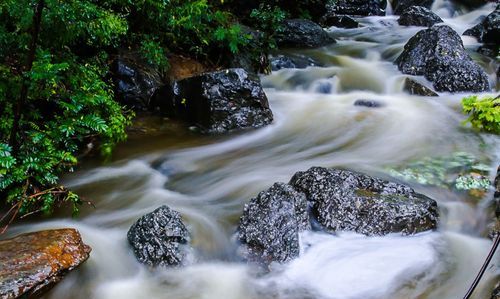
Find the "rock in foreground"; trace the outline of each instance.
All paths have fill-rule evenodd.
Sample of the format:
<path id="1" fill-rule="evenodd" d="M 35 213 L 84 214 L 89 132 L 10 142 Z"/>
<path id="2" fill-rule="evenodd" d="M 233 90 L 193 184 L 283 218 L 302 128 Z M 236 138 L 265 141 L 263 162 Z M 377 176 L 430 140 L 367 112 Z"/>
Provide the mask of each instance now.
<path id="1" fill-rule="evenodd" d="M 37 298 L 58 282 L 70 271 L 88 259 L 91 249 L 90 247 L 84 244 L 78 231 L 74 229 L 56 229 L 29 233 L 20 235 L 11 239 L 0 241 L 0 298 L 8 299 L 13 298 Z"/>
<path id="2" fill-rule="evenodd" d="M 162 206 L 154 211 L 141 217 L 137 222 L 132 225 L 127 235 L 130 244 L 136 257 L 140 262 L 152 267 L 161 266 L 175 266 L 182 265 L 185 261 L 187 254 L 185 246 L 189 241 L 189 234 L 183 222 L 179 213 L 166 206 Z"/>
<path id="3" fill-rule="evenodd" d="M 237 68 L 206 73 L 181 80 L 177 82 L 174 88 L 175 97 L 174 108 L 174 114 L 178 117 L 198 126 L 207 133 L 222 133 L 233 130 L 262 127 L 271 123 L 274 117 L 269 107 L 268 100 L 263 90 L 257 75 L 248 73 L 242 69 Z"/>
<path id="4" fill-rule="evenodd" d="M 405 26 L 415 26 L 430 27 L 435 24 L 444 22 L 441 18 L 427 8 L 419 6 L 412 6 L 403 13 L 401 15 L 398 21 L 399 24 Z"/>
<path id="5" fill-rule="evenodd" d="M 310 228 L 307 207 L 307 200 L 304 194 L 296 191 L 289 185 L 282 183 L 275 183 L 271 188 L 258 194 L 256 198 L 251 199 L 249 204 L 245 205 L 244 211 L 241 217 L 238 230 L 238 237 L 242 245 L 241 250 L 241 255 L 247 260 L 260 263 L 267 265 L 273 262 L 277 262 L 281 263 L 286 262 L 299 256 L 299 233 Z"/>
<path id="6" fill-rule="evenodd" d="M 319 25 L 309 20 L 301 19 L 291 19 L 283 21 L 283 31 L 276 37 L 278 45 L 281 47 L 298 48 L 315 48 L 325 46 L 329 44 L 335 43 L 335 39 L 329 36 L 327 32 Z"/>
<path id="7" fill-rule="evenodd" d="M 455 31 L 448 26 L 442 25 L 435 25 L 432 27 L 421 31 L 411 38 L 405 46 L 403 52 L 396 60 L 398 67 L 403 73 L 413 75 L 423 75 L 434 84 L 434 88 L 438 91 L 453 92 L 479 92 L 489 90 L 488 76 L 480 66 L 472 60 L 465 50 L 460 37 Z"/>
<path id="8" fill-rule="evenodd" d="M 400 232 L 406 235 L 433 229 L 437 227 L 438 214 L 437 203 L 433 200 L 416 192 L 407 186 L 382 180 L 358 173 L 344 170 L 313 167 L 307 171 L 295 173 L 290 183 L 298 191 L 304 192 L 312 205 L 312 211 L 321 225 L 330 232 L 341 231 L 352 231 L 368 235 L 384 235 L 390 233 Z"/>

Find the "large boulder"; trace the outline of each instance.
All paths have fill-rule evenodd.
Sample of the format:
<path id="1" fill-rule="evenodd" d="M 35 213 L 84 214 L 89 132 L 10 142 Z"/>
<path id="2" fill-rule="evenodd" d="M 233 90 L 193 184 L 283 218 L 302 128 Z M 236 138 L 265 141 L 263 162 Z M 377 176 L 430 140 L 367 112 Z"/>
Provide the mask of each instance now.
<path id="1" fill-rule="evenodd" d="M 465 50 L 460 36 L 452 29 L 448 26 L 444 25 L 435 25 L 430 28 L 421 31 L 411 38 L 404 47 L 404 51 L 396 60 L 399 70 L 406 74 L 415 75 L 423 75 L 433 83 L 434 87 L 437 91 L 458 92 L 479 92 L 489 90 L 488 76 L 480 66 L 472 60 Z"/>
<path id="2" fill-rule="evenodd" d="M 399 15 L 403 13 L 408 9 L 413 6 L 417 6 L 424 7 L 428 9 L 430 9 L 434 1 L 435 0 L 394 0 L 392 4 L 394 8 L 394 14 Z"/>
<path id="3" fill-rule="evenodd" d="M 479 42 L 485 43 L 486 48 L 493 50 L 494 56 L 498 55 L 498 51 L 500 44 L 500 5 L 498 5 L 495 10 L 480 22 L 480 23 L 464 32 L 463 35 L 473 36 L 477 38 Z"/>
<path id="4" fill-rule="evenodd" d="M 424 7 L 418 6 L 413 6 L 403 12 L 398 20 L 398 24 L 405 26 L 415 26 L 430 27 L 435 24 L 444 22 L 441 18 L 428 9 Z"/>
<path id="5" fill-rule="evenodd" d="M 240 248 L 240 254 L 247 260 L 260 263 L 266 266 L 273 262 L 284 263 L 299 256 L 299 232 L 309 229 L 310 227 L 307 208 L 307 200 L 304 194 L 296 191 L 289 185 L 282 183 L 275 183 L 271 188 L 258 194 L 258 196 L 252 199 L 245 206 L 243 214 L 240 219 L 238 230 L 238 238 L 242 245 Z"/>
<path id="6" fill-rule="evenodd" d="M 185 264 L 188 252 L 189 234 L 183 222 L 179 213 L 166 206 L 161 206 L 152 212 L 143 216 L 134 223 L 129 230 L 127 235 L 128 241 L 138 261 L 151 267 L 164 266 L 179 266 Z"/>
<path id="7" fill-rule="evenodd" d="M 335 1 L 330 1 L 327 5 L 326 9 L 328 15 L 339 15 L 362 16 L 385 15 L 385 11 L 387 3 L 387 0 L 337 0 Z"/>
<path id="8" fill-rule="evenodd" d="M 132 55 L 123 55 L 116 58 L 111 65 L 110 71 L 114 85 L 115 97 L 120 103 L 129 107 L 137 111 L 146 111 L 150 109 L 153 96 L 158 89 L 164 85 L 160 72 L 155 68 L 142 61 L 138 58 Z"/>
<path id="9" fill-rule="evenodd" d="M 345 15 L 331 15 L 327 14 L 320 19 L 320 23 L 322 26 L 326 26 L 328 27 L 333 26 L 341 28 L 345 28 L 349 29 L 353 28 L 357 28 L 359 27 L 359 23 L 357 21 L 350 17 Z"/>
<path id="10" fill-rule="evenodd" d="M 175 116 L 198 126 L 204 131 L 210 133 L 221 133 L 238 129 L 257 128 L 270 124 L 273 119 L 273 115 L 269 107 L 268 100 L 263 90 L 258 75 L 247 73 L 245 70 L 236 68 L 206 73 L 184 79 L 177 82 L 174 88 L 175 97 L 173 109 Z"/>
<path id="11" fill-rule="evenodd" d="M 91 249 L 90 247 L 84 244 L 78 231 L 74 229 L 57 229 L 28 233 L 20 235 L 10 239 L 0 241 L 0 298 L 8 299 L 15 298 L 38 298 L 63 278 L 68 273 L 88 259 Z"/>
<path id="12" fill-rule="evenodd" d="M 278 33 L 276 37 L 278 46 L 288 48 L 315 48 L 328 45 L 329 44 L 335 43 L 335 39 L 329 36 L 329 34 L 319 25 L 309 20 L 301 19 L 288 19 L 283 22 L 283 30 Z"/>
<path id="13" fill-rule="evenodd" d="M 368 235 L 384 235 L 390 233 L 401 233 L 405 235 L 412 234 L 437 228 L 438 211 L 436 202 L 404 185 L 386 181 L 355 172 L 344 170 L 314 167 L 304 172 L 299 172 L 294 175 L 289 184 L 293 186 L 297 191 L 305 193 L 308 199 L 312 204 L 312 211 L 317 220 L 329 232 L 344 231 L 353 231 Z"/>

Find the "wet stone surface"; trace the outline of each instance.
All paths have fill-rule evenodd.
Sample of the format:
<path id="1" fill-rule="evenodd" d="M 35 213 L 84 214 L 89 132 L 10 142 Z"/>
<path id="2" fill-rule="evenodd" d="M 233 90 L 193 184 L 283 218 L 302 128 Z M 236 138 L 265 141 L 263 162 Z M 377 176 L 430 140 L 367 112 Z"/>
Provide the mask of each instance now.
<path id="1" fill-rule="evenodd" d="M 151 267 L 164 266 L 176 266 L 183 265 L 186 260 L 188 248 L 188 244 L 190 239 L 189 234 L 183 222 L 179 213 L 166 206 L 163 206 L 150 213 L 143 216 L 132 225 L 127 234 L 128 240 L 138 261 Z"/>
<path id="2" fill-rule="evenodd" d="M 240 248 L 240 255 L 244 258 L 249 261 L 261 263 L 267 265 L 273 262 L 277 262 L 281 263 L 289 261 L 299 256 L 299 232 L 306 230 L 310 228 L 307 207 L 307 201 L 305 195 L 296 191 L 289 185 L 282 183 L 275 183 L 271 188 L 258 194 L 258 196 L 252 199 L 245 206 L 243 214 L 240 219 L 238 230 L 238 238 L 242 245 Z"/>
<path id="3" fill-rule="evenodd" d="M 319 25 L 309 20 L 301 19 L 288 19 L 283 22 L 283 30 L 276 38 L 278 46 L 286 48 L 315 48 L 324 46 L 335 43 L 335 39 L 329 36 L 329 34 Z"/>
<path id="4" fill-rule="evenodd" d="M 471 58 L 466 52 L 460 37 L 453 29 L 448 26 L 439 24 L 419 32 L 407 42 L 402 53 L 396 60 L 398 67 L 403 73 L 413 75 L 423 75 L 433 83 L 434 87 L 437 91 L 456 92 L 477 92 L 489 90 L 489 84 L 488 77 L 484 70 L 475 62 Z"/>
<path id="5" fill-rule="evenodd" d="M 444 22 L 441 18 L 427 8 L 419 6 L 412 6 L 403 12 L 398 20 L 398 24 L 405 26 L 415 26 L 430 27 L 435 24 Z"/>
<path id="6" fill-rule="evenodd" d="M 78 231 L 74 229 L 57 229 L 28 233 L 20 235 L 10 239 L 0 241 L 0 298 L 6 299 L 15 298 L 37 298 L 62 279 L 69 272 L 82 263 L 87 260 L 91 251 L 90 247 L 84 244 Z"/>
<path id="7" fill-rule="evenodd" d="M 363 174 L 344 170 L 313 167 L 307 171 L 296 173 L 289 183 L 298 191 L 304 192 L 312 205 L 312 211 L 318 221 L 329 232 L 342 231 L 352 231 L 368 235 L 382 235 L 397 232 L 407 235 L 433 229 L 437 227 L 438 214 L 437 203 L 433 200 L 416 192 L 407 186 L 374 178 Z"/>

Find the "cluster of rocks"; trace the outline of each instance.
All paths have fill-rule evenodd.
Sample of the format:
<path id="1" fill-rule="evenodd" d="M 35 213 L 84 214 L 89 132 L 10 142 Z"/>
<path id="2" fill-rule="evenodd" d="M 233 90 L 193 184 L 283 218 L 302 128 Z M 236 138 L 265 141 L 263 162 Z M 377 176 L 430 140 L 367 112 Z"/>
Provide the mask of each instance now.
<path id="1" fill-rule="evenodd" d="M 299 232 L 314 228 L 332 233 L 339 231 L 352 231 L 370 236 L 397 233 L 408 235 L 436 228 L 438 217 L 437 205 L 435 201 L 416 192 L 407 186 L 371 177 L 363 174 L 345 170 L 314 167 L 304 172 L 297 172 L 288 183 L 276 183 L 269 189 L 260 193 L 246 205 L 238 227 L 238 238 L 241 243 L 240 254 L 246 259 L 267 266 L 273 262 L 283 263 L 299 256 Z"/>

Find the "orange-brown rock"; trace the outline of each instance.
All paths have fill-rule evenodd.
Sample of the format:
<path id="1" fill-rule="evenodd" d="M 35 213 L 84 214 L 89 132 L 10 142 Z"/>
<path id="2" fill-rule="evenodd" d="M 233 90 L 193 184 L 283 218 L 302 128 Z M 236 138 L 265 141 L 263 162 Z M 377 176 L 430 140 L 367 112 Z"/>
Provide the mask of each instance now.
<path id="1" fill-rule="evenodd" d="M 170 68 L 167 75 L 170 80 L 179 80 L 194 76 L 208 71 L 213 70 L 213 68 L 208 67 L 195 60 L 190 58 L 177 55 L 173 55 L 169 57 Z"/>
<path id="2" fill-rule="evenodd" d="M 70 271 L 86 260 L 89 256 L 91 248 L 83 243 L 80 235 L 78 231 L 74 229 L 59 229 L 55 230 L 48 230 L 23 234 L 10 239 L 0 241 L 0 298 L 4 299 L 17 298 L 34 298 L 50 289 L 54 284 L 58 282 Z"/>

